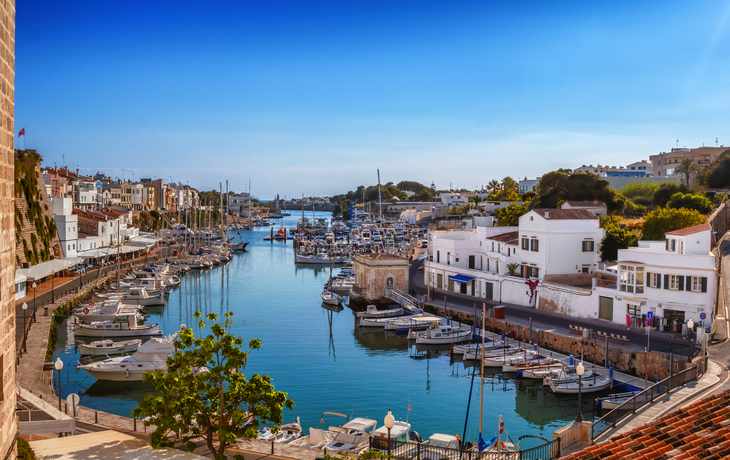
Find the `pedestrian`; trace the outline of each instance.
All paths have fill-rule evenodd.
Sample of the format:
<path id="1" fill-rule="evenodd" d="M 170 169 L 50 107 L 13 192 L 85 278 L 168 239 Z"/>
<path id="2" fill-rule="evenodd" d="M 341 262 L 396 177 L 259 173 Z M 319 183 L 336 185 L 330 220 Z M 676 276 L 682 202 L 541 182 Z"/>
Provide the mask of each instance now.
<path id="1" fill-rule="evenodd" d="M 677 332 L 677 329 L 678 325 L 676 319 L 675 319 L 672 326 L 672 332 L 675 333 Z"/>

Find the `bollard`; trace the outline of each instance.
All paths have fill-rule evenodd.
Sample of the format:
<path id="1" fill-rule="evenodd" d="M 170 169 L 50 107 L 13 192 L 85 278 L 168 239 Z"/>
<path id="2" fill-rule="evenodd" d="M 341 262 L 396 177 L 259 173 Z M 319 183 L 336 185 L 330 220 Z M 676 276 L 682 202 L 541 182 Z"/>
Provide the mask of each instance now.
<path id="1" fill-rule="evenodd" d="M 574 357 L 572 353 L 569 356 L 569 366 L 572 367 L 573 367 L 574 363 Z"/>
<path id="2" fill-rule="evenodd" d="M 274 441 L 272 438 L 271 445 L 271 455 L 274 455 Z"/>
<path id="3" fill-rule="evenodd" d="M 68 412 L 68 405 L 67 403 L 65 405 L 64 412 L 67 416 Z"/>
<path id="4" fill-rule="evenodd" d="M 137 420 L 135 416 L 134 419 L 134 430 L 132 430 L 136 432 L 137 430 Z"/>
<path id="5" fill-rule="evenodd" d="M 93 423 L 98 424 L 98 413 L 99 412 L 95 411 L 95 422 Z"/>

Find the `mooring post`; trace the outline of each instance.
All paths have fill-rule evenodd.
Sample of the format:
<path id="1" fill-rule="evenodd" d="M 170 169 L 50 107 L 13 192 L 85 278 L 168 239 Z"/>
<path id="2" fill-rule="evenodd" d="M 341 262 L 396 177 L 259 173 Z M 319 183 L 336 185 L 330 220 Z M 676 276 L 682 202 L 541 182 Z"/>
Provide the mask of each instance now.
<path id="1" fill-rule="evenodd" d="M 530 317 L 529 320 L 529 341 L 532 342 L 533 340 L 533 330 L 532 317 Z"/>

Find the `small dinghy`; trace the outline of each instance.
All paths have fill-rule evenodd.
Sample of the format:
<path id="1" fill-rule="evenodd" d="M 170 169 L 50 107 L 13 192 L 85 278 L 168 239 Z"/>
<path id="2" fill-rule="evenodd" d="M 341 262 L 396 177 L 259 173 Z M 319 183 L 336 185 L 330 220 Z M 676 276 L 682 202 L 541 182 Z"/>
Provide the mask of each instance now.
<path id="1" fill-rule="evenodd" d="M 88 344 L 77 342 L 77 346 L 81 356 L 99 356 L 116 354 L 127 353 L 136 351 L 141 343 L 141 339 L 137 339 L 115 342 L 110 339 L 95 341 Z"/>

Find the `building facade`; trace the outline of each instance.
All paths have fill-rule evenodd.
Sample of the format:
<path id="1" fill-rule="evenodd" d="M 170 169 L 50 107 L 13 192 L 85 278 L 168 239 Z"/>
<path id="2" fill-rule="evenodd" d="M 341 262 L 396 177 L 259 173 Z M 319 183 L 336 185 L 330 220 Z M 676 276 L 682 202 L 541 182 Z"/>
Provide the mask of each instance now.
<path id="1" fill-rule="evenodd" d="M 728 148 L 723 145 L 717 147 L 683 148 L 674 148 L 667 152 L 660 152 L 659 154 L 650 156 L 651 170 L 654 177 L 666 177 L 673 176 L 676 168 L 682 160 L 689 158 L 702 169 L 706 167 Z M 690 177 L 690 184 L 691 186 L 694 177 Z"/>
<path id="2" fill-rule="evenodd" d="M 15 0 L 0 2 L 0 63 L 0 96 L 2 100 L 0 106 L 0 115 L 2 119 L 0 131 L 0 218 L 0 286 L 0 363 L 3 378 L 0 387 L 0 453 L 5 457 L 15 458 L 15 439 L 17 431 L 15 384 L 15 353 L 16 349 L 15 332 L 15 261 L 14 188 L 14 129 L 15 35 Z"/>

